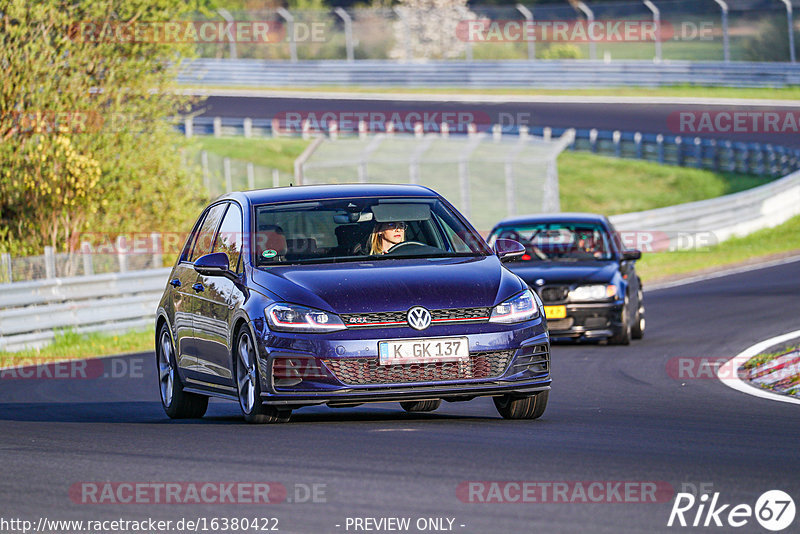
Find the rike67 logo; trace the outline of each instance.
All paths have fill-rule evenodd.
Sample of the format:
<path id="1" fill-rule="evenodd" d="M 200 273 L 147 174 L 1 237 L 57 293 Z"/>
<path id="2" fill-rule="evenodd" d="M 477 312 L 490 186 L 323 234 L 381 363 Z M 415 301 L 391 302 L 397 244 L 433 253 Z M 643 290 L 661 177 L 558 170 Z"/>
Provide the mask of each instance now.
<path id="1" fill-rule="evenodd" d="M 754 507 L 744 503 L 735 505 L 720 503 L 720 493 L 716 492 L 711 496 L 704 494 L 697 497 L 691 493 L 677 493 L 667 524 L 668 527 L 676 526 L 685 527 L 707 527 L 711 526 L 739 528 L 749 524 L 753 517 L 765 529 L 776 532 L 784 530 L 792 524 L 795 518 L 795 504 L 791 496 L 780 490 L 771 490 L 762 494 L 757 500 Z"/>

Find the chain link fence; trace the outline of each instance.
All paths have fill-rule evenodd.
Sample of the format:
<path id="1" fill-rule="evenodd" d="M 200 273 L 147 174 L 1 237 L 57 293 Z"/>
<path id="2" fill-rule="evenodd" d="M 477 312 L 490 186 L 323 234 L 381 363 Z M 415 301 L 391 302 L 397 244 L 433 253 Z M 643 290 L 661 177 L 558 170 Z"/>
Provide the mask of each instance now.
<path id="1" fill-rule="evenodd" d="M 303 184 L 319 184 L 363 182 L 378 183 L 415 183 L 430 187 L 452 202 L 480 231 L 488 231 L 498 219 L 520 213 L 559 211 L 558 176 L 556 158 L 573 139 L 573 132 L 569 132 L 556 141 L 524 134 L 517 136 L 501 135 L 498 131 L 492 134 L 481 133 L 465 136 L 379 134 L 345 139 L 324 138 L 310 157 L 298 167 L 298 174 Z"/>
<path id="2" fill-rule="evenodd" d="M 450 60 L 596 59 L 600 60 L 793 61 L 794 20 L 792 12 L 782 0 L 659 0 L 648 5 L 635 1 L 577 3 L 580 8 L 564 3 L 559 5 L 519 4 L 515 6 L 473 5 L 459 8 L 447 6 L 421 11 L 401 6 L 393 8 L 339 8 L 329 11 L 266 9 L 229 12 L 222 10 L 209 16 L 197 16 L 196 21 L 262 21 L 270 23 L 267 42 L 235 38 L 197 44 L 200 57 L 281 60 L 338 60 L 393 59 L 401 61 Z M 657 23 L 661 31 L 656 34 L 620 35 L 611 30 L 614 22 L 640 24 Z M 599 38 L 590 39 L 586 32 L 593 21 L 601 31 Z M 554 24 L 563 24 L 568 28 L 566 33 L 553 32 Z M 800 0 L 792 0 L 791 5 L 800 8 Z M 536 28 L 526 34 L 526 27 Z"/>

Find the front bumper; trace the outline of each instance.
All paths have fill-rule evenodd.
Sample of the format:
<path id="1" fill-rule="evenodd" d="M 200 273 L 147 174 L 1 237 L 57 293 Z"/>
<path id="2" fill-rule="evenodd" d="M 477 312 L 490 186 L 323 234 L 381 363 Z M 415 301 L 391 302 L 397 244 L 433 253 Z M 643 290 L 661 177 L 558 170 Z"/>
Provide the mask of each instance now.
<path id="1" fill-rule="evenodd" d="M 566 303 L 566 317 L 562 319 L 548 319 L 548 328 L 552 339 L 600 339 L 612 336 L 622 325 L 622 314 L 624 303 L 623 299 L 614 302 L 600 303 Z M 559 305 L 547 303 L 547 305 Z"/>
<path id="2" fill-rule="evenodd" d="M 549 338 L 540 318 L 520 325 L 498 325 L 489 323 L 433 326 L 423 332 L 406 328 L 350 329 L 321 335 L 274 333 L 255 320 L 253 324 L 259 343 L 259 357 L 263 402 L 272 405 L 297 406 L 320 404 L 343 406 L 371 402 L 406 401 L 441 399 L 452 401 L 468 400 L 479 396 L 524 395 L 548 389 L 551 385 Z M 395 339 L 445 337 L 451 336 L 468 337 L 470 361 L 461 363 L 409 364 L 382 367 L 378 363 L 378 342 Z M 291 363 L 294 380 L 286 380 L 287 362 Z M 404 367 L 389 372 L 390 367 Z"/>

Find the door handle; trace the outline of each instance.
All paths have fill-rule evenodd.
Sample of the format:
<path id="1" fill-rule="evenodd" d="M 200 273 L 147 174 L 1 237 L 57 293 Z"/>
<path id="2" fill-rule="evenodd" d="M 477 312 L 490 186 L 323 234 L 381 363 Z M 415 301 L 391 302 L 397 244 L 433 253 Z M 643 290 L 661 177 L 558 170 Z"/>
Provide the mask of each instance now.
<path id="1" fill-rule="evenodd" d="M 204 285 L 198 282 L 199 283 L 195 283 L 192 287 L 196 292 L 203 292 L 204 290 Z"/>
<path id="2" fill-rule="evenodd" d="M 179 279 L 177 277 L 169 282 L 170 284 L 171 285 L 176 288 L 181 286 L 181 283 Z"/>

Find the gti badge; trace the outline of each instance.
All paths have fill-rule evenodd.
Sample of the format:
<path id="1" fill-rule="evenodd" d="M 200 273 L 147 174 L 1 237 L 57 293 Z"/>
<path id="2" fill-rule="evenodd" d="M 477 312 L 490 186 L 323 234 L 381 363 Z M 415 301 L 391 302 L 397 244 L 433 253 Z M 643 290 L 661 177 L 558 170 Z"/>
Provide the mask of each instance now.
<path id="1" fill-rule="evenodd" d="M 410 309 L 407 314 L 407 323 L 413 328 L 417 330 L 423 330 L 429 327 L 431 323 L 431 314 L 426 308 L 418 306 Z"/>
<path id="2" fill-rule="evenodd" d="M 541 278 L 535 280 L 535 285 L 540 287 L 544 285 L 545 284 L 545 280 Z"/>

